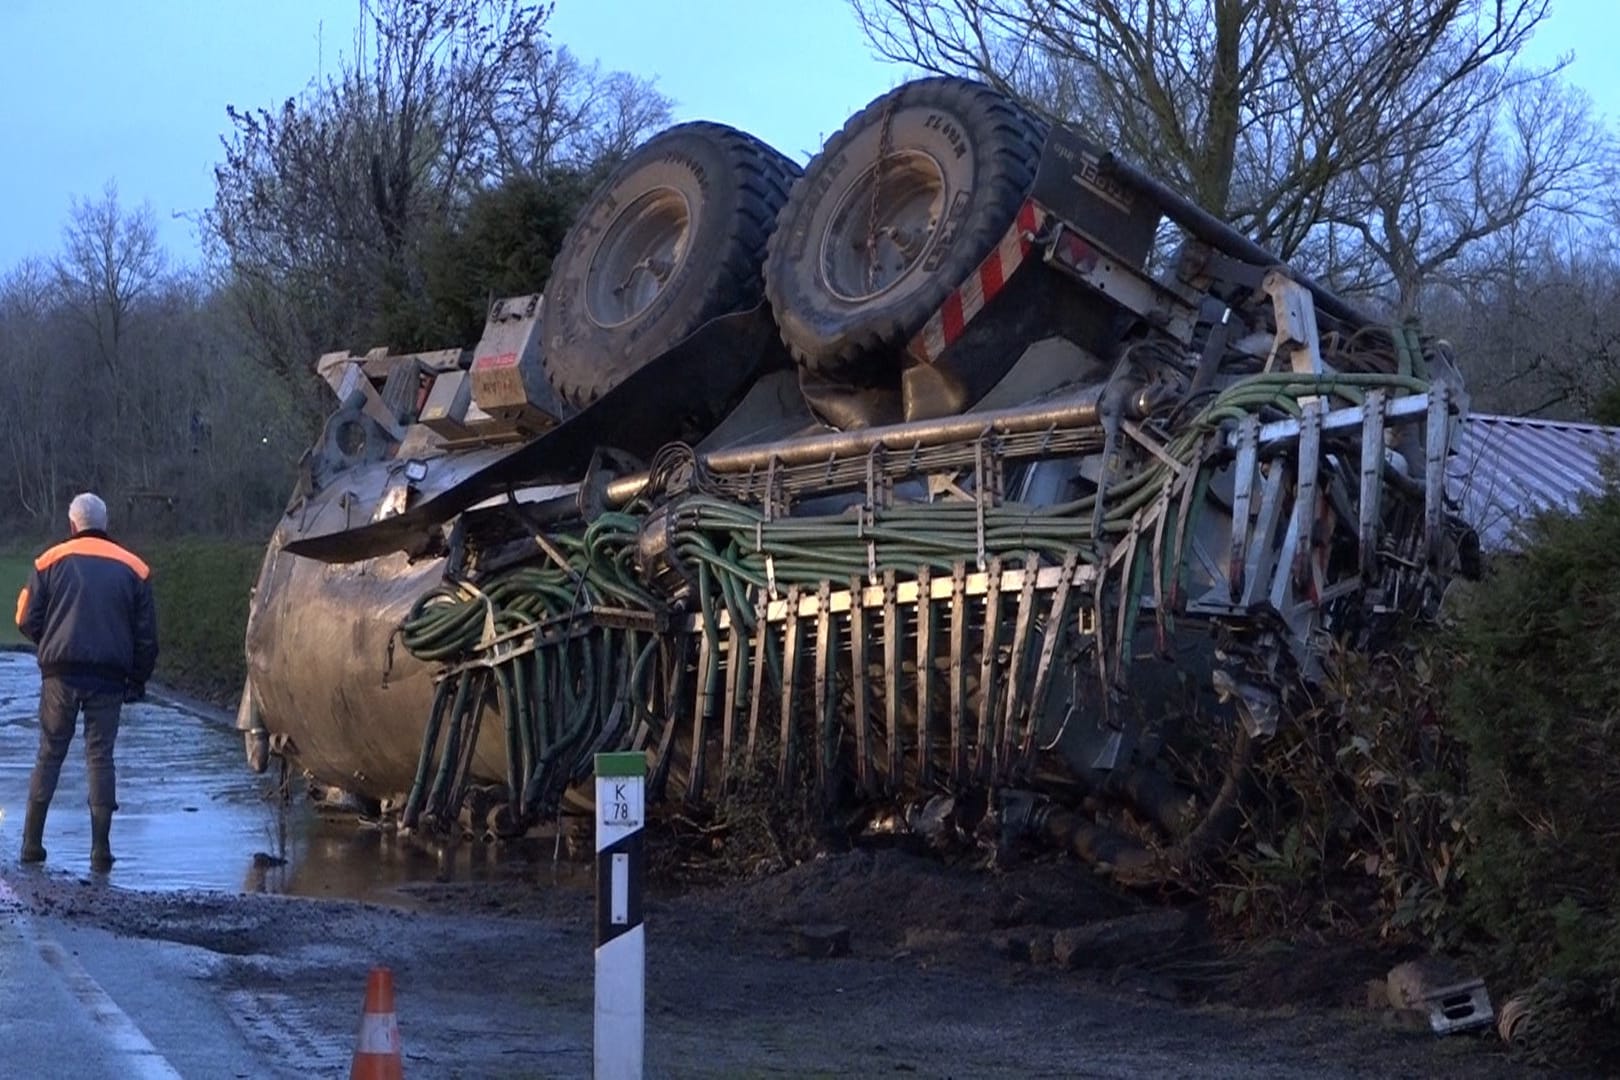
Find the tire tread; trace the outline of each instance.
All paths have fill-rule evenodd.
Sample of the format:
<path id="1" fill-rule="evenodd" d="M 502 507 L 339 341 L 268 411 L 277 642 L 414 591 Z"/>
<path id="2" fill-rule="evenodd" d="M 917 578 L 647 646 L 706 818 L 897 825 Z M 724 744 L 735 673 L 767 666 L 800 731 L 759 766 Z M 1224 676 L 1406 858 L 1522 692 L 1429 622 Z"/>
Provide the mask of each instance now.
<path id="1" fill-rule="evenodd" d="M 912 81 L 873 102 L 849 120 L 805 170 L 806 181 L 795 188 L 780 216 L 781 227 L 772 234 L 764 267 L 765 289 L 790 352 L 804 368 L 830 378 L 856 377 L 871 354 L 896 351 L 915 335 L 961 281 L 936 282 L 897 303 L 873 303 L 871 315 L 827 340 L 807 328 L 808 319 L 783 319 L 796 303 L 789 256 L 779 240 L 791 232 L 791 221 L 814 212 L 818 200 L 838 198 L 837 190 L 818 190 L 815 180 L 819 164 L 834 160 L 865 130 L 880 123 L 891 101 L 898 105 L 933 104 L 969 120 L 974 141 L 989 141 L 988 165 L 975 185 L 977 198 L 960 242 L 978 253 L 973 266 L 989 254 L 1009 226 L 1032 185 L 1046 137 L 1046 126 L 1011 98 L 982 83 L 945 76 Z"/>
<path id="2" fill-rule="evenodd" d="M 692 121 L 666 129 L 634 152 L 592 196 L 592 203 L 613 190 L 623 178 L 634 172 L 643 156 L 656 153 L 672 139 L 696 134 L 720 148 L 738 193 L 722 252 L 715 257 L 719 267 L 701 303 L 693 306 L 664 337 L 670 345 L 715 317 L 753 307 L 763 296 L 763 265 L 769 237 L 800 171 L 792 161 L 763 142 L 733 127 L 708 121 Z M 630 373 L 623 364 L 607 363 L 595 351 L 552 348 L 548 348 L 544 366 L 555 390 L 565 401 L 578 408 L 587 407 Z M 566 236 L 553 266 L 561 265 L 565 258 L 584 258 L 578 222 Z M 582 223 L 588 216 L 589 202 L 578 218 Z"/>

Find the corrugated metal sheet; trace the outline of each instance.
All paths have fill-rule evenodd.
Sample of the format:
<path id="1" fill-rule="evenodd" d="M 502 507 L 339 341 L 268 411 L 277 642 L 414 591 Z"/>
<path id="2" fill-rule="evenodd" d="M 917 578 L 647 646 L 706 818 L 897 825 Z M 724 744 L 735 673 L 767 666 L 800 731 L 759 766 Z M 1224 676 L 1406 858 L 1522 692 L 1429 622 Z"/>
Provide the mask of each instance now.
<path id="1" fill-rule="evenodd" d="M 1463 515 L 1477 531 L 1485 551 L 1511 547 L 1516 523 L 1539 508 L 1573 509 L 1577 494 L 1597 491 L 1601 485 L 1601 464 L 1606 457 L 1620 454 L 1620 428 L 1474 413 L 1464 425 L 1460 444 L 1448 468 L 1448 492 L 1463 503 Z"/>

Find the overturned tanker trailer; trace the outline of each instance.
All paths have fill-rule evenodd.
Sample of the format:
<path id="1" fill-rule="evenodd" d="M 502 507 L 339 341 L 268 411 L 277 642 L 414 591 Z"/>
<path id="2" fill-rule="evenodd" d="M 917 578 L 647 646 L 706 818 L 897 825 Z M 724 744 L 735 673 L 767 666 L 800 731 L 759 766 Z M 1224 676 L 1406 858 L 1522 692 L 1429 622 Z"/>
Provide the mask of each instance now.
<path id="1" fill-rule="evenodd" d="M 713 803 L 750 775 L 815 793 L 829 807 L 903 812 L 941 794 L 978 807 L 1019 806 L 1024 825 L 1113 862 L 1078 810 L 1112 798 L 1178 843 L 1215 826 L 1251 744 L 1289 721 L 1290 689 L 1315 679 L 1329 641 L 1363 644 L 1432 606 L 1468 545 L 1443 491 L 1444 465 L 1467 401 L 1447 348 L 1404 325 L 1381 325 L 1127 163 L 978 83 L 930 78 L 899 87 L 853 118 L 802 171 L 758 140 L 714 123 L 681 124 L 646 142 L 589 200 L 558 256 L 544 295 L 498 301 L 474 349 L 323 356 L 319 370 L 339 400 L 268 550 L 251 609 L 241 724 L 255 768 L 276 756 L 407 827 L 514 836 L 588 806 L 592 754 L 616 748 L 647 751 L 654 799 Z M 1181 786 L 1162 763 L 1172 742 L 1151 704 L 1166 673 L 1195 675 L 1228 705 L 1233 765 L 1211 791 Z"/>

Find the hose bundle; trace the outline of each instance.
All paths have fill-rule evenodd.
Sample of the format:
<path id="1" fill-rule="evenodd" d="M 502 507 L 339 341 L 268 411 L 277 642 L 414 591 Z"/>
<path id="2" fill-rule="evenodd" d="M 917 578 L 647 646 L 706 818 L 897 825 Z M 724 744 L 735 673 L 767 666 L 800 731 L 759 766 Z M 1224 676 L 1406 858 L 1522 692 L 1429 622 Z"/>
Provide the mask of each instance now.
<path id="1" fill-rule="evenodd" d="M 839 588 L 889 572 L 911 579 L 922 568 L 947 572 L 967 562 L 1002 558 L 1031 570 L 1072 559 L 1120 569 L 1112 602 L 1120 617 L 1115 642 L 1129 641 L 1149 577 L 1156 597 L 1175 597 L 1196 512 L 1218 454 L 1223 426 L 1254 416 L 1300 416 L 1305 397 L 1358 405 L 1375 388 L 1398 394 L 1428 390 L 1426 381 L 1408 374 L 1356 373 L 1313 376 L 1289 372 L 1251 376 L 1219 393 L 1131 473 L 1082 498 L 1054 505 L 960 501 L 861 508 L 851 513 L 769 519 L 758 509 L 696 489 L 656 509 L 646 503 L 600 516 L 580 532 L 549 534 L 538 543 L 545 558 L 493 574 L 479 584 L 447 582 L 419 599 L 399 628 L 400 639 L 418 659 L 449 665 L 435 696 L 403 821 L 409 828 L 424 816 L 442 823 L 457 814 L 467 789 L 482 717 L 495 708 L 504 722 L 508 812 L 514 829 L 555 811 L 563 791 L 587 772 L 593 752 L 623 745 L 634 724 L 681 707 L 664 699 L 685 671 L 687 649 L 659 649 L 663 634 L 604 623 L 589 614 L 602 606 L 661 614 L 667 605 L 638 572 L 638 542 L 654 513 L 663 513 L 662 534 L 688 585 L 686 600 L 710 646 L 698 684 L 711 701 L 719 678 L 719 612 L 726 611 L 732 627 L 754 628 L 764 594 L 788 586 Z M 773 682 L 782 678 L 774 651 L 769 657 Z M 667 469 L 699 460 L 688 451 Z M 1121 542 L 1134 545 L 1127 558 L 1118 558 Z"/>

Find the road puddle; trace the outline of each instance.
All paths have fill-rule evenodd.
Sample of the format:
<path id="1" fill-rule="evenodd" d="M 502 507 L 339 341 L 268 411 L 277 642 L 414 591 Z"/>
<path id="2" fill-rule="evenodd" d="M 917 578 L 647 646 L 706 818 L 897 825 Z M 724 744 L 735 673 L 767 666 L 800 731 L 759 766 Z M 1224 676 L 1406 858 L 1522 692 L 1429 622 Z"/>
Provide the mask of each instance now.
<path id="1" fill-rule="evenodd" d="M 116 887 L 148 891 L 206 890 L 352 899 L 413 906 L 402 886 L 425 882 L 574 881 L 578 868 L 553 864 L 549 850 L 475 843 L 440 845 L 408 838 L 349 819 L 323 819 L 301 798 L 288 804 L 279 797 L 274 775 L 257 776 L 247 768 L 240 735 L 232 728 L 181 709 L 149 701 L 124 707 L 116 749 L 119 807 L 111 836 L 118 861 L 109 879 Z M 38 673 L 32 655 L 0 652 L 0 859 L 15 864 L 38 735 Z M 82 722 L 63 770 L 46 825 L 47 871 L 87 874 L 90 842 Z"/>

